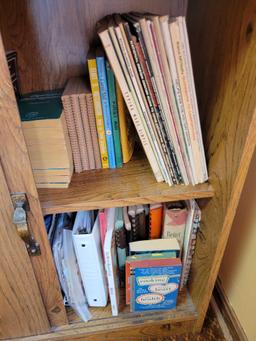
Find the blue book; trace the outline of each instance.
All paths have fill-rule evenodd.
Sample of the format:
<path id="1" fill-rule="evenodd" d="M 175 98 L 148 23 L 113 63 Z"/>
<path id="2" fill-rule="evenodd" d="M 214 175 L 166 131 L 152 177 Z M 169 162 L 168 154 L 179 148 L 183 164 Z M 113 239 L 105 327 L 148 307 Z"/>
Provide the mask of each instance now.
<path id="1" fill-rule="evenodd" d="M 106 67 L 107 81 L 108 85 L 110 109 L 112 124 L 113 136 L 114 140 L 115 154 L 116 164 L 117 168 L 123 167 L 122 166 L 123 162 L 122 157 L 121 145 L 120 134 L 119 122 L 118 113 L 117 102 L 115 86 L 115 79 L 114 74 L 107 60 L 106 63 Z"/>
<path id="2" fill-rule="evenodd" d="M 131 307 L 133 311 L 158 310 L 176 309 L 177 298 L 179 290 L 179 286 L 181 273 L 181 265 L 180 260 L 176 259 L 176 264 L 172 266 L 164 266 L 140 268 L 134 268 L 134 276 L 132 285 L 133 287 L 131 291 Z"/>
<path id="3" fill-rule="evenodd" d="M 111 116 L 109 100 L 109 95 L 107 83 L 106 70 L 106 62 L 102 52 L 97 50 L 96 53 L 96 61 L 97 65 L 98 77 L 102 107 L 104 121 L 104 125 L 107 145 L 108 154 L 109 162 L 109 168 L 116 168 L 115 154 L 113 134 L 112 124 L 111 120 Z"/>

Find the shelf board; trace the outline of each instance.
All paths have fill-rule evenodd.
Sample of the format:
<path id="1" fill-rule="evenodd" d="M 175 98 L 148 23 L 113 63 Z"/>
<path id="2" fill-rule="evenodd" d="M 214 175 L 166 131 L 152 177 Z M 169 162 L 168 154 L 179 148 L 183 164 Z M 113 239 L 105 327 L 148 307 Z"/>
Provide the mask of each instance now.
<path id="1" fill-rule="evenodd" d="M 208 198 L 214 196 L 214 191 L 212 187 L 209 183 L 200 184 L 195 186 L 190 185 L 188 186 L 181 185 L 171 186 L 165 183 L 157 183 L 147 160 L 139 154 L 120 169 L 105 169 L 88 171 L 73 175 L 69 188 L 63 189 L 38 189 L 42 209 L 45 214 L 67 212 L 96 209 L 108 207 L 119 207 L 131 205 L 182 200 L 186 200 L 194 198 Z"/>
<path id="2" fill-rule="evenodd" d="M 68 329 L 79 330 L 79 333 L 84 335 L 92 333 L 100 333 L 101 331 L 108 332 L 117 330 L 121 328 L 133 328 L 145 326 L 149 327 L 155 324 L 163 324 L 170 323 L 196 321 L 198 314 L 187 290 L 186 289 L 179 294 L 178 299 L 177 307 L 175 310 L 163 311 L 134 312 L 129 312 L 129 306 L 124 305 L 124 290 L 121 291 L 121 297 L 120 311 L 117 317 L 112 316 L 110 303 L 107 307 L 99 308 L 89 308 L 93 318 L 87 323 L 82 322 L 81 320 L 71 308 L 66 309 L 70 325 L 59 328 L 55 331 L 63 331 Z"/>

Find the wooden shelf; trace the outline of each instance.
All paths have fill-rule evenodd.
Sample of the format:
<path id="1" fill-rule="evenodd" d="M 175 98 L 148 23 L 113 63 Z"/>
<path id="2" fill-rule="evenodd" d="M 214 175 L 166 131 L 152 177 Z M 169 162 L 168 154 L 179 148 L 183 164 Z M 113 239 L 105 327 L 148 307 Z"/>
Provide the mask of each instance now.
<path id="1" fill-rule="evenodd" d="M 121 304 L 119 316 L 115 317 L 112 316 L 110 303 L 106 308 L 90 308 L 90 312 L 92 313 L 92 319 L 87 323 L 82 322 L 72 309 L 68 308 L 67 311 L 69 322 L 71 325 L 59 328 L 56 332 L 62 332 L 68 329 L 76 330 L 80 333 L 84 335 L 96 332 L 100 333 L 102 331 L 106 332 L 106 330 L 109 332 L 117 330 L 121 328 L 127 329 L 128 328 L 141 328 L 142 324 L 144 333 L 149 333 L 143 336 L 145 337 L 154 331 L 155 325 L 172 324 L 183 322 L 193 323 L 197 318 L 197 312 L 189 295 L 186 289 L 178 297 L 177 309 L 166 311 L 150 311 L 142 313 L 131 313 L 129 310 L 129 306 L 124 305 L 124 291 L 121 292 Z"/>
<path id="2" fill-rule="evenodd" d="M 42 209 L 45 214 L 96 209 L 107 207 L 119 207 L 131 205 L 192 199 L 193 198 L 208 198 L 214 196 L 214 190 L 210 184 L 206 183 L 194 186 L 183 186 L 185 185 L 170 186 L 165 183 L 157 183 L 152 172 L 147 160 L 140 155 L 134 158 L 121 169 L 108 170 L 96 170 L 83 172 L 79 174 L 74 174 L 69 188 L 65 189 L 38 189 Z"/>

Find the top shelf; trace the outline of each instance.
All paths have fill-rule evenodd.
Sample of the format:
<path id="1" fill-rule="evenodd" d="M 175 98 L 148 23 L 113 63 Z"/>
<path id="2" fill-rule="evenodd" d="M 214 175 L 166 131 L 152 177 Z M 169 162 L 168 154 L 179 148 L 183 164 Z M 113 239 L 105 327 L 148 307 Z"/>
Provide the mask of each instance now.
<path id="1" fill-rule="evenodd" d="M 214 196 L 214 190 L 210 184 L 206 183 L 194 186 L 183 186 L 185 185 L 170 186 L 165 183 L 157 183 L 152 172 L 147 160 L 141 155 L 134 157 L 134 158 L 120 169 L 95 170 L 73 175 L 69 188 L 63 189 L 38 189 L 39 197 L 44 214 L 79 211 L 80 210 L 89 210 L 110 207 L 119 207 L 131 205 L 193 199 L 194 198 L 208 198 Z"/>

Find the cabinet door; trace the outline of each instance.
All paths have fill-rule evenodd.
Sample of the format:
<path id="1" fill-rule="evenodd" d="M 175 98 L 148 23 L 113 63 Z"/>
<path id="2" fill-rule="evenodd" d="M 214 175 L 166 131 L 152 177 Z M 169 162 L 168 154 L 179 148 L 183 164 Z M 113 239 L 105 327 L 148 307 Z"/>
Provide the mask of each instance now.
<path id="1" fill-rule="evenodd" d="M 59 326 L 67 323 L 67 319 L 57 276 L 44 224 L 43 217 L 30 163 L 23 134 L 15 96 L 11 82 L 3 45 L 2 40 L 0 35 L 0 158 L 2 170 L 5 178 L 7 188 L 10 193 L 19 192 L 26 193 L 30 209 L 28 213 L 28 225 L 35 239 L 40 244 L 41 256 L 31 256 L 30 260 L 39 288 L 44 306 L 51 326 Z M 12 298 L 18 304 L 24 297 L 15 294 L 16 287 L 14 284 Z M 10 242 L 5 244 L 3 239 L 3 247 L 6 248 L 6 252 L 14 252 L 8 249 L 13 247 Z M 36 297 L 30 295 L 30 299 L 34 306 L 38 305 L 40 300 L 32 302 Z M 1 276 L 5 276 L 8 268 L 1 269 Z M 18 268 L 20 263 L 16 260 L 14 265 Z M 27 275 L 27 285 L 30 281 L 30 277 Z M 15 308 L 15 302 L 10 302 Z M 26 286 L 25 279 L 22 285 Z M 12 328 L 15 330 L 15 323 Z M 22 262 L 27 262 L 24 258 Z M 6 220 L 6 229 L 8 224 Z M 1 321 L 3 316 L 0 316 Z M 0 239 L 2 237 L 0 232 Z M 11 221 L 9 216 L 9 222 Z"/>
<path id="2" fill-rule="evenodd" d="M 15 225 L 11 222 L 14 209 L 10 196 L 2 168 L 0 165 L 0 251 L 0 262 L 1 266 L 0 275 L 0 313 L 1 317 L 0 322 L 0 338 L 9 338 L 19 336 L 33 335 L 41 332 L 45 332 L 49 330 L 49 323 L 46 312 L 28 254 L 24 244 L 17 234 Z"/>

